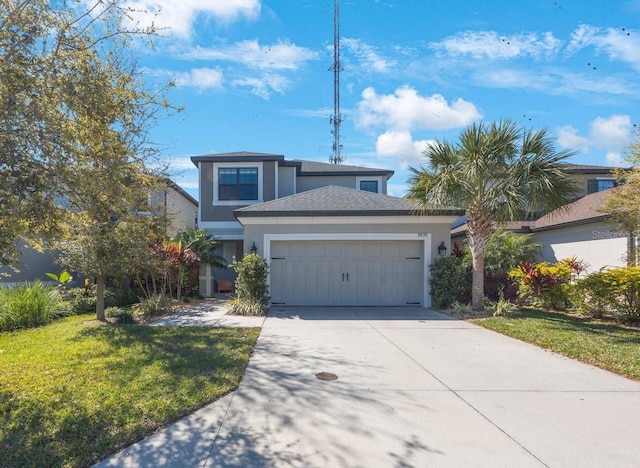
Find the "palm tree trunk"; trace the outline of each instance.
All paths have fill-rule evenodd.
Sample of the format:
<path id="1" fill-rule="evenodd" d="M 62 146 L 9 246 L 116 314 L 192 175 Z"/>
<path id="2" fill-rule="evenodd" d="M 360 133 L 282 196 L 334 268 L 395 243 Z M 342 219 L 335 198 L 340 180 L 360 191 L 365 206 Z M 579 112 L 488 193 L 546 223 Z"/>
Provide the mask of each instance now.
<path id="1" fill-rule="evenodd" d="M 484 252 L 474 252 L 472 249 L 472 308 L 475 310 L 482 310 L 484 307 L 484 272 L 485 256 Z"/>
<path id="2" fill-rule="evenodd" d="M 468 220 L 468 232 L 469 244 L 472 255 L 472 309 L 481 311 L 484 307 L 484 275 L 485 257 L 488 244 L 493 228 L 493 224 L 491 220 L 488 216 L 477 216 Z"/>

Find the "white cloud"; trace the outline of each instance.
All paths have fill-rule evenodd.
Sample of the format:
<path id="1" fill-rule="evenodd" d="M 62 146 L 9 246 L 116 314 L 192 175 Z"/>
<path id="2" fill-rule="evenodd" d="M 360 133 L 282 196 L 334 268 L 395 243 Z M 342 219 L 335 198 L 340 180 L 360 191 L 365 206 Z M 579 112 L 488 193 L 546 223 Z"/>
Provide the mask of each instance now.
<path id="1" fill-rule="evenodd" d="M 234 80 L 231 84 L 238 87 L 249 87 L 253 94 L 266 100 L 268 100 L 272 92 L 276 92 L 282 94 L 287 88 L 290 82 L 286 78 L 280 75 L 271 74 L 267 74 L 259 78 L 254 78 L 252 77 Z"/>
<path id="2" fill-rule="evenodd" d="M 345 38 L 340 41 L 361 63 L 361 66 L 368 70 L 372 70 L 381 73 L 387 72 L 389 68 L 396 65 L 396 61 L 390 61 L 380 56 L 372 46 L 356 38 Z"/>
<path id="3" fill-rule="evenodd" d="M 243 18 L 251 20 L 259 16 L 261 9 L 261 0 L 184 0 L 180 1 L 172 0 L 133 0 L 124 2 L 124 6 L 131 8 L 131 22 L 141 27 L 154 25 L 159 28 L 169 28 L 162 33 L 182 39 L 190 39 L 193 33 L 193 24 L 199 15 L 211 17 L 221 22 L 228 23 Z"/>
<path id="4" fill-rule="evenodd" d="M 470 56 L 477 59 L 487 59 L 491 60 L 512 59 L 525 56 L 536 58 L 542 56 L 556 55 L 562 44 L 560 40 L 554 37 L 552 33 L 546 32 L 540 35 L 536 33 L 522 33 L 511 35 L 500 35 L 494 31 L 466 31 L 430 44 L 431 49 L 453 56 Z"/>
<path id="5" fill-rule="evenodd" d="M 416 90 L 408 86 L 400 86 L 393 94 L 385 95 L 378 95 L 373 87 L 366 88 L 362 93 L 362 99 L 358 105 L 356 120 L 357 125 L 364 127 L 370 127 L 382 125 L 392 130 L 409 131 L 413 129 L 447 129 L 465 126 L 482 118 L 481 114 L 474 104 L 458 98 L 450 106 L 442 95 L 436 94 L 426 97 L 420 96 Z"/>
<path id="6" fill-rule="evenodd" d="M 632 142 L 633 129 L 630 117 L 627 115 L 613 115 L 606 118 L 602 117 L 598 117 L 591 121 L 589 127 L 589 135 L 586 137 L 580 136 L 575 128 L 569 125 L 557 128 L 556 132 L 558 143 L 562 148 L 574 150 L 584 154 L 588 153 L 593 148 L 597 148 L 606 151 L 605 158 L 607 165 L 614 166 L 624 166 L 624 161 L 621 151 Z"/>
<path id="7" fill-rule="evenodd" d="M 624 159 L 621 153 L 615 152 L 606 152 L 605 159 L 608 166 L 619 167 L 625 167 L 629 165 Z"/>
<path id="8" fill-rule="evenodd" d="M 596 147 L 603 148 L 621 148 L 628 145 L 631 141 L 632 127 L 631 118 L 627 115 L 613 115 L 607 118 L 597 117 L 590 125 L 590 136 L 593 143 Z"/>
<path id="9" fill-rule="evenodd" d="M 202 90 L 216 88 L 222 88 L 223 82 L 223 74 L 220 69 L 202 68 L 196 68 L 186 72 L 169 72 L 178 87 L 194 87 Z"/>
<path id="10" fill-rule="evenodd" d="M 431 140 L 424 140 L 414 141 L 410 132 L 406 131 L 388 131 L 378 136 L 376 143 L 376 151 L 378 156 L 383 157 L 394 157 L 399 159 L 404 167 L 410 166 L 415 166 L 419 165 L 423 152 L 429 144 L 434 142 Z"/>
<path id="11" fill-rule="evenodd" d="M 578 130 L 568 124 L 557 129 L 557 136 L 558 144 L 562 147 L 568 149 L 579 151 L 583 153 L 589 153 L 590 142 L 589 139 L 578 135 Z"/>
<path id="12" fill-rule="evenodd" d="M 640 31 L 636 30 L 605 28 L 600 28 L 587 25 L 580 25 L 572 34 L 572 38 L 567 48 L 567 52 L 571 54 L 588 47 L 594 47 L 596 51 L 605 53 L 612 60 L 617 60 L 628 63 L 637 70 L 640 70 Z"/>
<path id="13" fill-rule="evenodd" d="M 247 40 L 225 47 L 215 47 L 205 48 L 197 46 L 187 52 L 181 54 L 180 58 L 192 60 L 220 60 L 244 64 L 249 67 L 259 69 L 270 69 L 297 70 L 304 62 L 315 59 L 319 56 L 315 51 L 285 42 L 280 42 L 269 45 L 260 45 L 258 40 Z"/>

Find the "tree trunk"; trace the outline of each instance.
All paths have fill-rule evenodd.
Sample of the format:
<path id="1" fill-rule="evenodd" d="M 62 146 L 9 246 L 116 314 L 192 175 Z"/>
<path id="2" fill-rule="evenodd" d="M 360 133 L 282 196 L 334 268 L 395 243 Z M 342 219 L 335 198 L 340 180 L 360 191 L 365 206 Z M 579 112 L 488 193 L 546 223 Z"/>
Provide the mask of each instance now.
<path id="1" fill-rule="evenodd" d="M 482 310 L 484 307 L 484 276 L 485 252 L 472 251 L 472 308 L 475 310 Z"/>
<path id="2" fill-rule="evenodd" d="M 490 216 L 479 212 L 476 216 L 469 216 L 468 223 L 467 222 L 469 243 L 472 255 L 472 309 L 481 311 L 484 307 L 484 273 L 485 257 L 488 244 L 491 235 L 493 231 L 493 223 Z"/>
<path id="3" fill-rule="evenodd" d="M 96 316 L 97 320 L 105 322 L 105 276 L 100 274 L 96 279 Z"/>

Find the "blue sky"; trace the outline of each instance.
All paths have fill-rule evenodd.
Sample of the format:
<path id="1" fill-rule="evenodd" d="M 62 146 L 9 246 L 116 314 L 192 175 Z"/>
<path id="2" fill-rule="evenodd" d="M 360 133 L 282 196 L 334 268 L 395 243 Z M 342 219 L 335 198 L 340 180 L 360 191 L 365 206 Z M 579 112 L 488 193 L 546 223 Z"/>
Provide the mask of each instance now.
<path id="1" fill-rule="evenodd" d="M 405 193 L 409 166 L 420 165 L 422 151 L 430 140 L 455 140 L 464 127 L 474 122 L 510 118 L 529 129 L 548 128 L 561 149 L 576 150 L 572 163 L 623 166 L 624 150 L 637 136 L 640 118 L 640 0 L 558 0 L 506 1 L 344 0 L 340 1 L 341 63 L 342 153 L 346 158 L 345 164 L 394 169 L 388 192 L 399 197 Z M 146 50 L 140 62 L 150 83 L 171 79 L 177 82 L 169 97 L 173 104 L 184 106 L 184 112 L 159 122 L 152 135 L 171 161 L 176 182 L 197 197 L 197 174 L 189 156 L 218 152 L 247 151 L 282 154 L 289 158 L 329 161 L 333 140 L 329 121 L 333 105 L 333 0 L 139 0 L 127 3 L 149 13 L 136 15 L 136 20 L 167 28 L 151 53 Z"/>

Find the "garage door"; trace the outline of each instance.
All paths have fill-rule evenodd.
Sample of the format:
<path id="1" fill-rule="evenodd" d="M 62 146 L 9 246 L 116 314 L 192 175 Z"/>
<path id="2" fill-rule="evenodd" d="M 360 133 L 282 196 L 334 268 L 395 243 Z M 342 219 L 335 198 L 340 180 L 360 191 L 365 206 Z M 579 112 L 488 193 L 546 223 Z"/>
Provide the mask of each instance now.
<path id="1" fill-rule="evenodd" d="M 294 305 L 415 305 L 420 304 L 423 296 L 423 244 L 419 241 L 272 241 L 271 245 L 270 292 L 273 304 Z"/>

